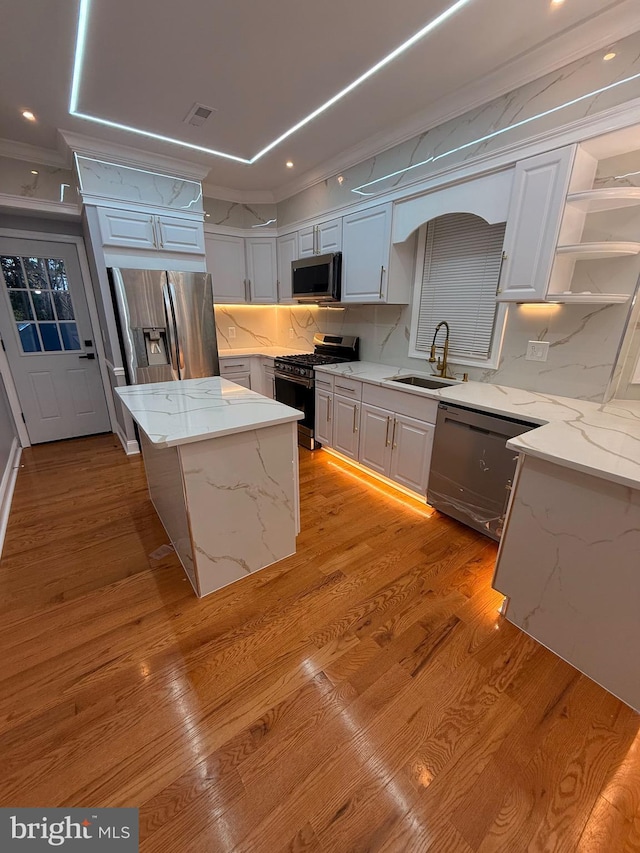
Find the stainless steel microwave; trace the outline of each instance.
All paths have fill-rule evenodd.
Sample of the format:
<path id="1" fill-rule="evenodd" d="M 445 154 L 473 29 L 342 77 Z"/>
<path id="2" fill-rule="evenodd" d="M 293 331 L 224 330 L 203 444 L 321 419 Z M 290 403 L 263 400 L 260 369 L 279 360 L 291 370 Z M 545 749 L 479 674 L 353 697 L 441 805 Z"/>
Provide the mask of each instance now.
<path id="1" fill-rule="evenodd" d="M 301 302 L 333 302 L 340 301 L 341 295 L 341 264 L 342 256 L 339 252 L 303 258 L 292 262 L 292 292 L 293 298 Z"/>

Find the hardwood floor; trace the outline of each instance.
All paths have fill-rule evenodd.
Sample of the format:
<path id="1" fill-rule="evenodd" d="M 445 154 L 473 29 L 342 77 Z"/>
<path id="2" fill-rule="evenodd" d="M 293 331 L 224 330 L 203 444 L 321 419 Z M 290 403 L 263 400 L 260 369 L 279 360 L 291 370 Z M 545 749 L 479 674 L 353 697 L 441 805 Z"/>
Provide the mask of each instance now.
<path id="1" fill-rule="evenodd" d="M 372 482 L 372 488 L 325 454 L 301 451 L 302 529 L 295 556 L 200 601 L 194 595 L 148 500 L 141 459 L 125 457 L 114 437 L 104 436 L 30 449 L 24 453 L 1 565 L 0 805 L 139 806 L 143 853 L 322 851 L 460 851 L 578 851 L 585 853 L 640 851 L 640 717 L 497 615 L 500 597 L 489 588 L 496 546 L 468 529 Z"/>

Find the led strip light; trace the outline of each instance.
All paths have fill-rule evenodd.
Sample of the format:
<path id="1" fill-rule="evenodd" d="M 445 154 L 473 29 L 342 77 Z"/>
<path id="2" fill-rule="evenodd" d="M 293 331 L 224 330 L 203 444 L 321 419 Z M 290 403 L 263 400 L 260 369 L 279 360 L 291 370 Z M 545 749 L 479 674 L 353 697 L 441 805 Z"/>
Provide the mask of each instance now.
<path id="1" fill-rule="evenodd" d="M 86 44 L 91 0 L 80 0 L 80 5 L 69 106 L 69 113 L 74 116 L 106 126 L 202 152 L 248 165 L 255 163 L 266 154 L 332 106 L 431 32 L 465 6 L 473 0 L 458 0 L 382 59 L 340 91 L 278 137 L 249 159 L 203 146 L 198 145 L 149 131 L 88 114 L 79 109 L 79 100 L 86 49 Z"/>

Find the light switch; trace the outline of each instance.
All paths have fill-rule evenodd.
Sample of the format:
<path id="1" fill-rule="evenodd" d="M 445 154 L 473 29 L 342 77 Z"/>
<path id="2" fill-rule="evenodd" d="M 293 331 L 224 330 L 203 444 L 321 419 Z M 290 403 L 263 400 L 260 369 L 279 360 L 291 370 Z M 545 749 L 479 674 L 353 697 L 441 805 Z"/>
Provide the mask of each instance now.
<path id="1" fill-rule="evenodd" d="M 527 347 L 525 358 L 525 360 L 542 362 L 546 362 L 547 360 L 549 348 L 549 342 L 537 341 L 529 341 Z"/>
<path id="2" fill-rule="evenodd" d="M 229 326 L 228 329 L 228 338 L 231 339 L 235 339 L 236 337 L 236 327 L 234 326 Z"/>

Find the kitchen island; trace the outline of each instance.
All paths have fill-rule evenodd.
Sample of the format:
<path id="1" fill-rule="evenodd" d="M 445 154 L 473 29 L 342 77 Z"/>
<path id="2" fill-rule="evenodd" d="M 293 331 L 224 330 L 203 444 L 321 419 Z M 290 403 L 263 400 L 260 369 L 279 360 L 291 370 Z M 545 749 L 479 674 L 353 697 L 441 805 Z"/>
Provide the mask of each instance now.
<path id="1" fill-rule="evenodd" d="M 302 413 L 220 377 L 205 378 L 116 388 L 120 400 L 138 425 L 150 497 L 197 595 L 204 596 L 294 553 L 299 525 L 299 497 L 297 423 Z"/>

